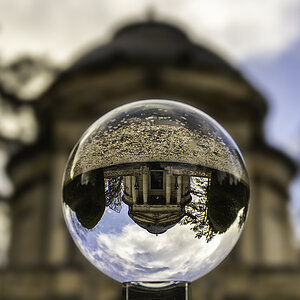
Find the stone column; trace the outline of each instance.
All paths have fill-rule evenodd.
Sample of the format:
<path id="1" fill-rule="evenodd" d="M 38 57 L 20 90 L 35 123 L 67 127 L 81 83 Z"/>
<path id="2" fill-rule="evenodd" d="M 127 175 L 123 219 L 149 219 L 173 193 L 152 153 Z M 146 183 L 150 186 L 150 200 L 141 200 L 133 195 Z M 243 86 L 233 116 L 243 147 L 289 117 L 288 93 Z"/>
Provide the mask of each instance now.
<path id="1" fill-rule="evenodd" d="M 149 187 L 148 176 L 149 178 L 148 172 L 145 172 L 144 170 L 143 175 L 143 203 L 146 204 L 148 203 L 148 185 Z"/>
<path id="2" fill-rule="evenodd" d="M 128 192 L 129 196 L 132 196 L 132 177 L 130 176 L 126 176 L 128 188 Z"/>
<path id="3" fill-rule="evenodd" d="M 136 204 L 137 200 L 137 191 L 135 187 L 136 183 L 136 178 L 135 176 L 131 176 L 132 180 L 131 179 L 132 183 L 132 194 L 133 204 Z"/>
<path id="4" fill-rule="evenodd" d="M 129 196 L 131 197 L 132 195 L 132 179 L 131 181 L 132 177 L 130 176 L 123 176 L 124 181 L 125 185 L 125 193 Z"/>
<path id="5" fill-rule="evenodd" d="M 181 200 L 182 190 L 182 176 L 177 176 L 177 181 L 178 185 L 177 192 L 177 204 L 180 204 Z"/>
<path id="6" fill-rule="evenodd" d="M 170 170 L 166 170 L 166 204 L 169 205 L 171 201 L 171 177 Z"/>

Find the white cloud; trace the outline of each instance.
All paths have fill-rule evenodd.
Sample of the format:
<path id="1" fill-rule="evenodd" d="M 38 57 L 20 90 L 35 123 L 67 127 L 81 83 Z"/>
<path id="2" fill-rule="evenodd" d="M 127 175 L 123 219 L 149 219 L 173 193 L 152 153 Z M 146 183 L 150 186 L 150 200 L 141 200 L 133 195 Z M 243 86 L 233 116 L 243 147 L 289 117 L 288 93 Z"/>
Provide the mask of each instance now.
<path id="1" fill-rule="evenodd" d="M 138 1 L 132 0 L 121 1 L 111 0 L 96 1 L 92 0 L 88 2 L 66 0 L 40 1 L 36 0 L 16 1 L 2 0 L 0 4 L 0 19 L 2 30 L 0 34 L 1 47 L 0 54 L 5 58 L 11 57 L 23 52 L 29 52 L 41 54 L 63 61 L 89 44 L 106 38 L 110 30 L 131 19 L 138 20 L 145 18 L 150 9 L 154 10 L 157 19 L 178 22 L 188 29 L 196 40 L 202 39 L 224 51 L 235 60 L 244 60 L 250 57 L 276 55 L 291 45 L 299 35 L 300 27 L 300 2 L 296 0 L 229 0 L 225 1 L 215 0 L 208 1 L 202 0 L 189 0 L 185 1 L 171 0 L 160 1 L 142 0 Z"/>
<path id="2" fill-rule="evenodd" d="M 222 50 L 224 50 L 235 59 L 242 60 L 246 59 L 252 56 L 271 55 L 276 55 L 291 45 L 299 35 L 300 31 L 300 22 L 299 18 L 300 12 L 300 2 L 297 0 L 251 0 L 242 1 L 236 0 L 224 1 L 214 0 L 208 2 L 204 1 L 188 1 L 190 5 L 186 7 L 186 11 L 182 15 L 189 28 L 198 36 L 212 42 Z M 188 24 L 188 19 L 192 20 Z M 294 13 L 298 10 L 298 14 Z"/>
<path id="3" fill-rule="evenodd" d="M 82 236 L 76 231 L 81 231 L 78 221 L 70 215 L 66 215 L 69 227 L 79 247 L 84 255 L 98 268 L 107 275 L 122 282 L 127 281 L 158 281 L 181 280 L 192 281 L 208 272 L 218 265 L 229 253 L 239 237 L 240 231 L 238 224 L 239 218 L 243 212 L 241 209 L 236 220 L 226 233 L 215 236 L 208 244 L 203 236 L 201 239 L 195 238 L 195 234 L 188 225 L 177 225 L 161 235 L 156 236 L 149 233 L 135 224 L 134 225 L 127 215 L 127 224 L 119 231 L 107 232 L 101 232 L 101 221 L 99 227 L 87 232 Z M 118 226 L 117 223 L 111 222 L 111 227 Z M 78 227 L 75 231 L 73 226 Z"/>

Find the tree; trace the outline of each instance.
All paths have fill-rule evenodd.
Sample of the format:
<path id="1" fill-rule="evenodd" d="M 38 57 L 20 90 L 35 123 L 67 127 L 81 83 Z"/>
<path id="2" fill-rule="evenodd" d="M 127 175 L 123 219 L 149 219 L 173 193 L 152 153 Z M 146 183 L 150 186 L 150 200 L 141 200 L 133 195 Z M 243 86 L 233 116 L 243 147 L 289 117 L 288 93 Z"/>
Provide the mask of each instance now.
<path id="1" fill-rule="evenodd" d="M 210 179 L 199 177 L 191 177 L 191 190 L 192 200 L 186 207 L 186 215 L 181 221 L 182 225 L 190 224 L 193 225 L 192 230 L 196 233 L 195 237 L 200 239 L 203 235 L 208 243 L 216 234 L 224 234 L 236 219 L 242 208 L 243 212 L 239 219 L 238 225 L 240 229 L 245 221 L 248 207 L 249 191 L 248 185 L 242 181 L 237 180 L 233 175 L 221 171 L 213 170 Z"/>

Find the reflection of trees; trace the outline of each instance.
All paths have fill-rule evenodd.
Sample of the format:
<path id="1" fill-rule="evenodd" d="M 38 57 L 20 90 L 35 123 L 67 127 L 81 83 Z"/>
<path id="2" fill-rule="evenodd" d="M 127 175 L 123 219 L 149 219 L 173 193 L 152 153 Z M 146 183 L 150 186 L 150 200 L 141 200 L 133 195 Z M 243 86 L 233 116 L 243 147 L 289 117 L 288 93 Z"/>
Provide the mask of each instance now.
<path id="1" fill-rule="evenodd" d="M 101 218 L 104 212 L 105 208 L 105 198 L 104 179 L 103 170 L 97 169 L 85 173 L 75 177 L 72 181 L 68 182 L 63 188 L 63 200 L 76 214 L 78 220 L 84 228 L 90 229 L 94 228 Z"/>
<path id="2" fill-rule="evenodd" d="M 122 205 L 122 199 L 124 192 L 124 186 L 123 182 L 122 177 L 115 177 L 113 178 L 106 178 L 105 181 L 105 192 L 106 206 L 108 206 L 113 210 L 119 213 L 121 211 Z"/>
<path id="3" fill-rule="evenodd" d="M 122 199 L 124 187 L 123 186 L 122 178 L 119 177 L 104 179 L 103 169 L 96 169 L 77 176 L 63 187 L 63 200 L 76 214 L 77 219 L 84 228 L 91 229 L 97 225 L 104 213 L 106 205 L 117 212 L 121 212 Z"/>
<path id="4" fill-rule="evenodd" d="M 203 177 L 191 177 L 190 192 L 193 200 L 185 206 L 185 215 L 179 224 L 191 224 L 196 238 L 205 237 L 207 242 L 211 240 L 216 234 L 221 234 L 227 231 L 237 217 L 242 208 L 244 208 L 242 214 L 239 218 L 238 226 L 241 228 L 245 221 L 247 213 L 249 190 L 247 185 L 241 181 L 238 181 L 233 175 L 223 172 L 212 170 L 210 179 Z M 104 213 L 105 207 L 109 207 L 116 212 L 120 212 L 122 207 L 122 200 L 124 192 L 124 185 L 122 177 L 116 177 L 104 178 L 103 170 L 96 169 L 77 176 L 71 181 L 66 184 L 63 189 L 63 200 L 76 214 L 78 220 L 84 228 L 91 229 L 97 225 Z"/>
<path id="5" fill-rule="evenodd" d="M 191 185 L 190 192 L 192 196 L 192 201 L 185 207 L 186 211 L 185 217 L 181 220 L 180 224 L 185 225 L 189 224 L 192 225 L 192 229 L 195 233 L 195 237 L 199 239 L 204 236 L 207 242 L 211 240 L 216 234 L 210 225 L 210 222 L 208 218 L 207 209 L 207 196 L 208 178 L 200 177 L 191 177 Z"/>
<path id="6" fill-rule="evenodd" d="M 244 208 L 243 213 L 240 217 L 238 225 L 241 228 L 245 221 L 247 213 L 249 196 L 249 189 L 247 185 L 241 181 L 237 180 L 233 175 L 223 172 L 217 171 L 212 172 L 211 181 L 208 191 L 207 195 L 208 217 L 210 220 L 212 226 L 216 232 L 223 233 L 227 231 L 227 230 L 236 219 L 238 214 L 242 208 Z"/>
<path id="7" fill-rule="evenodd" d="M 248 186 L 231 175 L 227 173 L 218 171 L 213 171 L 208 185 L 208 179 L 197 177 L 191 177 L 191 194 L 193 199 L 186 207 L 186 216 L 182 219 L 181 224 L 192 224 L 192 230 L 196 233 L 195 237 L 198 238 L 205 237 L 207 242 L 211 240 L 217 233 L 225 233 L 231 225 L 236 219 L 240 210 L 244 208 L 243 213 L 240 217 L 238 225 L 240 229 L 246 220 L 249 192 Z"/>

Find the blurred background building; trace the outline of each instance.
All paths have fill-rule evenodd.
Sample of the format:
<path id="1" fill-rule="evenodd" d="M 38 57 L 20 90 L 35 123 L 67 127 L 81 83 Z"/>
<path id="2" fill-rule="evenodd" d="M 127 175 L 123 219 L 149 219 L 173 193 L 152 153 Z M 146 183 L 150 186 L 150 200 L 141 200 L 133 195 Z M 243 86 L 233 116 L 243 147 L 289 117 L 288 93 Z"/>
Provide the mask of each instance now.
<path id="1" fill-rule="evenodd" d="M 299 253 L 295 243 L 287 210 L 289 184 L 296 174 L 296 166 L 288 156 L 266 144 L 263 132 L 263 123 L 267 110 L 266 100 L 239 72 L 223 59 L 205 46 L 193 43 L 181 29 L 172 25 L 151 21 L 129 24 L 119 29 L 110 41 L 87 52 L 65 70 L 61 71 L 42 61 L 25 58 L 1 69 L 0 93 L 3 118 L 10 118 L 10 127 L 6 128 L 0 123 L 1 147 L 4 159 L 9 152 L 7 170 L 14 186 L 14 193 L 3 194 L 1 201 L 10 206 L 11 236 L 7 265 L 0 272 L 0 299 L 119 299 L 121 286 L 98 271 L 81 256 L 66 229 L 62 215 L 60 204 L 61 186 L 63 170 L 70 151 L 87 127 L 100 116 L 119 105 L 141 99 L 157 98 L 179 100 L 199 108 L 218 120 L 237 142 L 245 158 L 251 181 L 251 207 L 248 223 L 240 241 L 228 258 L 214 271 L 192 284 L 192 299 L 231 300 L 272 299 L 300 300 L 300 288 Z"/>

